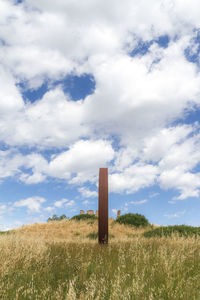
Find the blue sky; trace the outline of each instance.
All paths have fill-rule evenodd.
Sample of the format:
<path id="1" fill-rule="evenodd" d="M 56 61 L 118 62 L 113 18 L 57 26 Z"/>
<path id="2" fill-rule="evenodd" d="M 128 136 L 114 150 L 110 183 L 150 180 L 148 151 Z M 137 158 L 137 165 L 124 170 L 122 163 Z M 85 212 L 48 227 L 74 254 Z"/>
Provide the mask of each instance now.
<path id="1" fill-rule="evenodd" d="M 196 1 L 145 1 L 141 2 L 130 0 L 124 2 L 99 0 L 92 2 L 87 0 L 82 4 L 76 0 L 72 2 L 61 0 L 57 3 L 53 1 L 39 0 L 10 1 L 0 0 L 0 74 L 1 78 L 0 87 L 0 231 L 37 222 L 44 222 L 53 214 L 65 214 L 70 218 L 82 209 L 98 209 L 98 173 L 100 167 L 109 167 L 109 216 L 115 218 L 118 208 L 122 214 L 129 212 L 144 214 L 151 223 L 163 225 L 172 224 L 183 224 L 200 226 L 200 83 L 200 21 L 197 13 L 200 8 Z"/>

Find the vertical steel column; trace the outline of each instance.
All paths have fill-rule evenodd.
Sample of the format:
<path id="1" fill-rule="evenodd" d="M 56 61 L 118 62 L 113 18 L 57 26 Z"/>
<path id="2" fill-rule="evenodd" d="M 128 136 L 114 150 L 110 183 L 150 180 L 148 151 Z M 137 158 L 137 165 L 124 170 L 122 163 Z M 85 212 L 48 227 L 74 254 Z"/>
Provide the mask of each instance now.
<path id="1" fill-rule="evenodd" d="M 108 242 L 108 168 L 100 168 L 99 171 L 99 190 L 98 209 L 98 234 L 99 244 L 107 244 Z"/>

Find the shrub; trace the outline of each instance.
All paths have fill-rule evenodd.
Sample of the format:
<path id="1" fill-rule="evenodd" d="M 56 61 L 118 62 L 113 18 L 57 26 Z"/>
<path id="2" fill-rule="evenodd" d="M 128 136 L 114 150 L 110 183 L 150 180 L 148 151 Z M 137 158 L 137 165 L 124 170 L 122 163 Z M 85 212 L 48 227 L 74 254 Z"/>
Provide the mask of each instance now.
<path id="1" fill-rule="evenodd" d="M 143 235 L 148 238 L 153 237 L 170 237 L 174 234 L 176 234 L 181 237 L 183 237 L 196 236 L 194 237 L 200 236 L 200 227 L 195 227 L 183 225 L 176 225 L 174 226 L 168 226 L 164 227 L 164 226 L 156 228 L 152 230 L 145 232 Z"/>
<path id="2" fill-rule="evenodd" d="M 116 221 L 117 222 L 121 224 L 130 225 L 137 227 L 141 227 L 150 225 L 148 221 L 144 216 L 140 214 L 135 214 L 130 213 L 123 215 L 117 218 Z"/>
<path id="3" fill-rule="evenodd" d="M 78 221 L 82 220 L 86 220 L 91 219 L 89 220 L 94 220 L 98 219 L 95 215 L 83 214 L 79 215 L 77 215 L 72 217 L 71 219 L 74 220 L 78 220 Z"/>

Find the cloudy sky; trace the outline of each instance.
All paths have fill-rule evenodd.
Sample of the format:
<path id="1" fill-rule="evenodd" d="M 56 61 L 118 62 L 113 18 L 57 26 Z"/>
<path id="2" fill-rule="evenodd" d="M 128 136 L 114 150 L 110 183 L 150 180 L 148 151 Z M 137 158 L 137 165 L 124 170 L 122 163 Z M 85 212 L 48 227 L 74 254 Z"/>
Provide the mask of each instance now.
<path id="1" fill-rule="evenodd" d="M 116 217 L 116 210 L 120 209 L 122 213 L 131 212 L 144 214 L 152 224 L 186 224 L 200 226 L 200 28 L 200 4 L 198 0 L 58 0 L 0 0 L 0 230 L 11 228 L 27 224 L 46 221 L 52 214 L 72 216 L 79 213 L 80 209 L 98 209 L 98 173 L 100 167 L 109 167 L 109 217 Z"/>

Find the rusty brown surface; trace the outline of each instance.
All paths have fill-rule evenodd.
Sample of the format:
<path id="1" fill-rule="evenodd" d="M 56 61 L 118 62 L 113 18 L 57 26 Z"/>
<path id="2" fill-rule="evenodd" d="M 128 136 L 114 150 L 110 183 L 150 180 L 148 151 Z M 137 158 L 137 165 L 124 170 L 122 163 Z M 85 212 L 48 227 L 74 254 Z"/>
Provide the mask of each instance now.
<path id="1" fill-rule="evenodd" d="M 100 168 L 99 171 L 99 192 L 98 211 L 98 233 L 99 243 L 102 244 L 107 244 L 108 242 L 108 168 Z"/>

